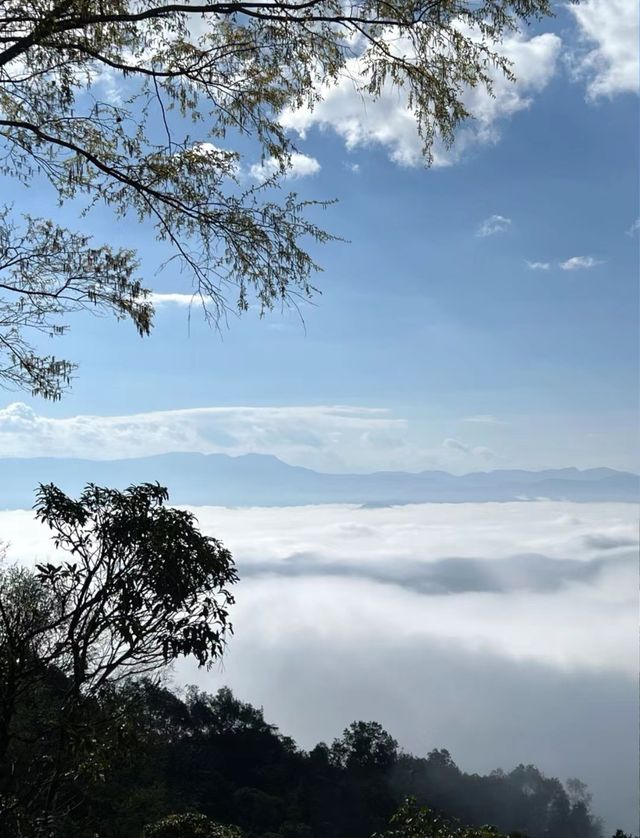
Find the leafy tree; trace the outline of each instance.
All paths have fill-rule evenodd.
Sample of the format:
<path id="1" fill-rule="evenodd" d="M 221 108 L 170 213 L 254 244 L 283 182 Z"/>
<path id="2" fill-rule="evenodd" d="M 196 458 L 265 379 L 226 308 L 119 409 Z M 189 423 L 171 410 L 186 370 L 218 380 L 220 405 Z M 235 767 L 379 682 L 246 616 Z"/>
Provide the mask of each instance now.
<path id="1" fill-rule="evenodd" d="M 192 280 L 192 287 L 208 318 L 216 322 L 229 306 L 245 311 L 254 297 L 262 310 L 312 294 L 311 276 L 316 267 L 308 251 L 308 241 L 331 238 L 309 216 L 310 205 L 291 193 L 279 199 L 271 190 L 288 171 L 295 148 L 280 123 L 283 110 L 314 106 L 350 70 L 347 61 L 357 58 L 360 91 L 374 99 L 386 88 L 407 88 L 428 163 L 436 136 L 451 144 L 457 125 L 469 116 L 462 97 L 467 87 L 490 87 L 494 71 L 512 78 L 512 68 L 498 48 L 503 35 L 525 21 L 550 13 L 550 0 L 358 0 L 346 5 L 338 0 L 251 0 L 176 3 L 154 0 L 4 0 L 0 10 L 0 141 L 3 175 L 28 185 L 36 174 L 46 179 L 61 202 L 77 200 L 87 209 L 103 202 L 119 217 L 149 223 Z M 152 327 L 152 303 L 137 274 L 135 254 L 90 240 L 43 218 L 22 217 L 6 207 L 0 215 L 0 382 L 25 387 L 47 398 L 60 398 L 75 366 L 38 351 L 33 331 L 64 332 L 67 314 L 78 309 L 101 311 L 132 320 L 141 335 Z M 263 184 L 249 183 L 237 148 L 250 148 L 274 174 Z M 100 86 L 105 77 L 117 88 L 109 97 Z"/>
<path id="2" fill-rule="evenodd" d="M 398 751 L 398 743 L 376 722 L 353 722 L 347 729 L 345 729 L 341 738 L 334 741 L 331 750 L 332 759 L 335 764 L 345 767 L 354 768 L 387 770 L 396 762 Z"/>
<path id="3" fill-rule="evenodd" d="M 382 834 L 373 836 L 373 838 L 507 838 L 491 826 L 483 826 L 479 828 L 462 826 L 458 822 L 439 814 L 425 807 L 419 807 L 413 798 L 407 798 L 402 804 L 391 820 L 389 829 Z M 513 838 L 517 835 L 512 833 Z"/>
<path id="4" fill-rule="evenodd" d="M 53 485 L 39 487 L 35 516 L 52 528 L 55 545 L 69 555 L 65 561 L 38 565 L 36 572 L 10 569 L 0 575 L 0 824 L 19 810 L 48 822 L 69 811 L 68 785 L 101 773 L 136 716 L 128 714 L 119 685 L 157 669 L 181 656 L 193 656 L 200 666 L 209 666 L 223 651 L 228 623 L 228 605 L 233 601 L 227 587 L 237 579 L 230 553 L 217 541 L 198 532 L 192 514 L 165 506 L 167 491 L 158 485 L 145 484 L 120 492 L 89 485 L 78 500 L 71 499 Z M 38 735 L 25 738 L 25 728 Z"/>
<path id="5" fill-rule="evenodd" d="M 142 838 L 242 838 L 242 832 L 235 827 L 215 823 L 205 816 L 199 813 L 188 813 L 184 814 L 167 816 L 157 823 L 144 828 Z"/>

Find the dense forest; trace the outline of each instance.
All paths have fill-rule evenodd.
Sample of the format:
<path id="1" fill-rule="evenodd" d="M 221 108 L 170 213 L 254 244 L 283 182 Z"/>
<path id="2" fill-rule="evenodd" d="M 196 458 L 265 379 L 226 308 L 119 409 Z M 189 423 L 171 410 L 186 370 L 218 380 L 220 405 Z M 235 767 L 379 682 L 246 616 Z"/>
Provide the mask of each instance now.
<path id="1" fill-rule="evenodd" d="M 94 735 L 88 734 L 76 770 L 69 771 L 63 782 L 64 817 L 53 834 L 66 838 L 138 838 L 142 835 L 209 836 L 209 832 L 188 831 L 189 818 L 176 832 L 152 828 L 172 813 L 198 813 L 216 823 L 234 825 L 245 838 L 369 838 L 374 834 L 385 834 L 390 820 L 407 796 L 474 828 L 489 822 L 508 835 L 535 838 L 601 838 L 603 832 L 591 812 L 589 796 L 580 781 L 568 781 L 566 788 L 531 765 L 520 765 L 508 773 L 497 770 L 486 776 L 468 774 L 457 767 L 447 750 L 434 750 L 423 758 L 402 752 L 391 735 L 375 722 L 354 722 L 330 745 L 320 743 L 307 753 L 265 720 L 262 711 L 237 699 L 227 687 L 212 695 L 190 686 L 182 695 L 156 682 L 142 679 L 86 709 Z M 38 700 L 27 703 L 21 715 L 22 747 L 13 751 L 23 794 L 38 775 L 37 765 L 51 758 L 41 722 L 66 687 L 62 679 L 52 676 Z M 392 831 L 389 835 L 479 835 L 485 832 L 454 832 L 452 828 L 446 831 Z M 40 742 L 34 754 L 33 741 Z"/>

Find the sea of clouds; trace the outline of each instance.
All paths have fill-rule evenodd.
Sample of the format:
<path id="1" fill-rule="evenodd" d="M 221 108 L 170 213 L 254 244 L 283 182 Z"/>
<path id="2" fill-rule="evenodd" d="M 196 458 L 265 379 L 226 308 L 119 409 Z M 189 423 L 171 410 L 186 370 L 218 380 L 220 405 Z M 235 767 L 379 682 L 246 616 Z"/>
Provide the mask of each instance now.
<path id="1" fill-rule="evenodd" d="M 635 830 L 637 806 L 637 511 L 633 504 L 538 502 L 533 503 L 425 504 L 383 508 L 331 505 L 288 508 L 193 508 L 203 530 L 221 539 L 233 552 L 241 574 L 233 616 L 235 632 L 223 662 L 207 673 L 182 661 L 172 674 L 176 684 L 196 683 L 212 691 L 227 683 L 243 698 L 263 707 L 267 717 L 305 746 L 334 738 L 353 719 L 377 719 L 411 752 L 423 754 L 433 747 L 447 747 L 463 769 L 482 771 L 529 762 L 562 779 L 579 775 L 594 791 L 594 808 L 613 825 Z M 8 560 L 34 562 L 55 556 L 47 531 L 26 511 L 0 512 L 0 535 L 9 545 Z"/>

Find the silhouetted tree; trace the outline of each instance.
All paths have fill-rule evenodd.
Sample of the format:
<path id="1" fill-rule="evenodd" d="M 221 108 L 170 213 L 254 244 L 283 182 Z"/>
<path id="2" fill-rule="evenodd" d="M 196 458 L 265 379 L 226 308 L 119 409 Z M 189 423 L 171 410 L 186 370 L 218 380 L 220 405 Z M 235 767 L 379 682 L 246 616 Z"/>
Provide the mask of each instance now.
<path id="1" fill-rule="evenodd" d="M 335 740 L 331 748 L 331 758 L 334 764 L 344 767 L 353 768 L 386 770 L 391 768 L 398 756 L 398 743 L 376 722 L 353 722 L 347 729 L 345 729 L 341 738 Z"/>
<path id="2" fill-rule="evenodd" d="M 231 556 L 219 542 L 198 532 L 192 514 L 165 506 L 167 491 L 158 485 L 145 484 L 120 492 L 89 485 L 77 501 L 68 497 L 53 485 L 39 487 L 35 516 L 52 528 L 55 545 L 67 555 L 65 561 L 38 565 L 35 572 L 12 569 L 0 572 L 0 819 L 17 827 L 16 811 L 46 834 L 70 809 L 69 789 L 104 771 L 121 734 L 131 720 L 123 703 L 127 691 L 119 688 L 127 680 L 154 671 L 180 656 L 193 656 L 200 666 L 207 666 L 223 652 L 228 622 L 228 605 L 233 601 L 227 587 L 237 579 Z M 25 727 L 36 733 L 29 748 Z"/>

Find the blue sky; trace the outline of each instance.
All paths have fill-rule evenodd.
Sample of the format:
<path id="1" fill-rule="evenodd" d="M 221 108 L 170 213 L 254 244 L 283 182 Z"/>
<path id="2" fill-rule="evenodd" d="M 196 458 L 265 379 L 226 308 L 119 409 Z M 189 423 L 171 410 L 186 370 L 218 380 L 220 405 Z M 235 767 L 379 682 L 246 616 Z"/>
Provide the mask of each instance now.
<path id="1" fill-rule="evenodd" d="M 19 399 L 39 418 L 62 420 L 79 415 L 114 416 L 157 412 L 157 424 L 166 422 L 166 412 L 204 407 L 305 407 L 308 431 L 324 432 L 322 405 L 381 408 L 387 413 L 366 414 L 359 443 L 335 429 L 324 454 L 273 444 L 272 451 L 293 461 L 322 468 L 448 468 L 455 471 L 503 467 L 608 466 L 637 469 L 638 232 L 631 229 L 638 217 L 637 86 L 634 27 L 635 2 L 587 0 L 578 14 L 558 6 L 558 15 L 506 45 L 516 62 L 517 86 L 498 85 L 496 101 L 477 99 L 478 122 L 464 130 L 453 152 L 437 151 L 436 166 L 428 171 L 417 164 L 412 126 L 398 118 L 397 101 L 362 112 L 353 131 L 353 95 L 342 90 L 328 96 L 317 113 L 290 116 L 301 155 L 300 175 L 289 183 L 302 197 L 339 200 L 321 215 L 322 225 L 346 239 L 313 251 L 324 269 L 315 282 L 323 293 L 303 309 L 304 328 L 296 311 L 276 312 L 261 321 L 252 311 L 217 334 L 203 323 L 197 311 L 167 301 L 158 306 L 155 329 L 150 339 L 140 340 L 128 324 L 81 317 L 55 349 L 82 364 L 70 395 L 55 405 L 22 394 L 0 392 L 0 448 L 10 454 L 17 426 L 5 408 Z M 88 223 L 95 236 L 138 248 L 148 284 L 159 293 L 189 294 L 189 279 L 167 270 L 156 276 L 159 250 L 148 230 L 114 221 L 105 210 L 95 212 Z M 42 204 L 46 193 L 39 186 L 12 196 L 18 206 Z M 255 449 L 269 448 L 259 437 L 263 413 L 255 411 Z M 67 207 L 60 216 L 71 223 L 74 210 Z M 282 409 L 281 428 L 291 427 Z"/>

